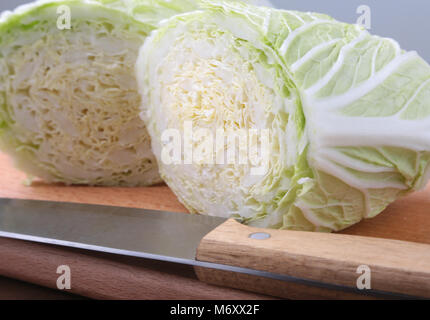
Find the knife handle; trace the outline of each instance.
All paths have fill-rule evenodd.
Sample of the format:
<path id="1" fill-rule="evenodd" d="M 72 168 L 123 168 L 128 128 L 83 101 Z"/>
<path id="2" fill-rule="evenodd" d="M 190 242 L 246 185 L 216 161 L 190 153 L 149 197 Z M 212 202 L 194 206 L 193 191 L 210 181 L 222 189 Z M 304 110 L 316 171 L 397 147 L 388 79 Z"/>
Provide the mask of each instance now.
<path id="1" fill-rule="evenodd" d="M 197 250 L 197 260 L 263 271 L 336 285 L 358 288 L 357 283 L 368 285 L 374 290 L 426 298 L 430 298 L 430 245 L 396 240 L 336 234 L 250 228 L 230 219 L 204 237 Z M 358 293 L 330 289 L 230 272 L 196 267 L 195 271 L 200 281 L 212 284 L 231 287 L 286 298 L 370 298 Z M 254 239 L 256 235 L 271 235 L 265 239 Z"/>

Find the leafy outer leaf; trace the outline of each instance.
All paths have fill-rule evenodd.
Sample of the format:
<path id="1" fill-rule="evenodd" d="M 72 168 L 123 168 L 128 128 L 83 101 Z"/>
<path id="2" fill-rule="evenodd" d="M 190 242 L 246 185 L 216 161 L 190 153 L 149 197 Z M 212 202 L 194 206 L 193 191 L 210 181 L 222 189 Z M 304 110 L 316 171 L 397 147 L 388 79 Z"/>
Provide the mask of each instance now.
<path id="1" fill-rule="evenodd" d="M 284 85 L 274 86 L 275 95 L 290 99 L 296 108 L 275 109 L 272 105 L 272 113 L 288 112 L 288 121 L 282 120 L 276 125 L 280 148 L 289 155 L 284 161 L 272 162 L 269 175 L 241 193 L 245 200 L 240 202 L 246 209 L 218 205 L 205 206 L 211 186 L 193 184 L 200 179 L 182 180 L 181 174 L 162 164 L 161 171 L 166 181 L 192 211 L 220 215 L 228 213 L 242 217 L 246 222 L 259 226 L 317 231 L 341 230 L 365 218 L 374 217 L 399 196 L 424 187 L 430 177 L 430 107 L 428 98 L 430 93 L 430 66 L 415 53 L 403 51 L 394 40 L 373 36 L 358 26 L 338 22 L 325 15 L 268 9 L 227 2 L 206 3 L 207 13 L 187 15 L 174 18 L 162 25 L 161 29 L 152 36 L 142 50 L 137 69 L 140 86 L 152 87 L 156 80 L 156 66 L 149 66 L 150 57 L 159 54 L 162 58 L 169 50 L 162 41 L 195 31 L 191 28 L 184 28 L 172 35 L 171 30 L 195 21 L 203 21 L 222 34 L 231 34 L 245 46 L 262 52 L 274 63 L 270 67 L 277 70 L 276 75 L 272 74 L 275 84 L 284 79 Z M 159 91 L 152 89 L 144 92 L 152 98 L 149 109 L 143 115 L 154 140 L 161 133 L 162 111 L 153 109 Z M 158 159 L 161 146 L 157 141 L 152 145 Z M 281 137 L 283 128 L 286 138 Z M 193 190 L 202 188 L 198 194 Z"/>

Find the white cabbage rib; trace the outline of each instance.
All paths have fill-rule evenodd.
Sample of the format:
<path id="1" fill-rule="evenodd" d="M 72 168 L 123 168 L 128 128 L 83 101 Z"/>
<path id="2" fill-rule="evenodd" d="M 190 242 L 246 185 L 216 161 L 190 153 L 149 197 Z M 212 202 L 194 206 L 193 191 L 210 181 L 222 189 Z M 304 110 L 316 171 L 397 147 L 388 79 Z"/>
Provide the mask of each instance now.
<path id="1" fill-rule="evenodd" d="M 26 14 L 20 19 L 35 25 L 24 30 L 20 24 L 13 24 L 13 14 L 2 26 L 4 31 L 0 33 L 2 44 L 0 51 L 0 95 L 2 99 L 0 118 L 0 142 L 4 150 L 11 154 L 18 166 L 28 173 L 48 181 L 78 184 L 103 185 L 148 185 L 160 182 L 156 161 L 150 149 L 150 139 L 145 127 L 138 115 L 141 100 L 134 75 L 134 67 L 138 51 L 146 36 L 145 26 L 118 11 L 105 8 L 90 1 L 69 2 L 73 16 L 73 27 L 70 31 L 56 29 L 56 3 L 49 2 L 46 7 L 33 6 L 17 10 Z M 39 11 L 32 12 L 32 7 Z"/>
<path id="2" fill-rule="evenodd" d="M 340 230 L 378 214 L 397 198 L 426 185 L 430 177 L 430 66 L 414 52 L 404 52 L 394 40 L 373 36 L 358 26 L 341 23 L 325 15 L 278 10 L 223 1 L 206 4 L 206 11 L 176 17 L 167 21 L 154 33 L 141 50 L 136 70 L 141 92 L 147 98 L 142 115 L 147 124 L 162 175 L 184 204 L 193 212 L 223 216 L 234 215 L 255 226 L 316 231 Z M 218 166 L 163 164 L 160 156 L 164 145 L 160 138 L 163 130 L 177 126 L 186 118 L 213 129 L 232 107 L 235 112 L 231 112 L 228 123 L 245 124 L 249 127 L 267 128 L 271 129 L 270 166 L 266 175 L 257 179 L 247 178 L 247 173 L 234 168 L 231 181 L 222 176 L 227 168 Z M 272 93 L 267 101 L 259 89 L 253 89 L 255 105 L 231 98 L 231 79 L 247 79 L 236 92 L 245 95 L 243 91 L 249 83 L 259 83 Z M 223 67 L 235 75 L 218 78 L 215 86 L 212 78 L 219 74 L 228 74 Z M 216 64 L 210 62 L 212 56 L 220 53 Z M 153 63 L 155 57 L 162 57 L 163 64 Z M 237 67 L 249 65 L 248 72 Z M 254 115 L 243 122 L 244 114 Z M 241 104 L 245 110 L 236 112 Z M 172 96 L 172 90 L 181 94 Z M 212 85 L 201 86 L 206 81 Z"/>

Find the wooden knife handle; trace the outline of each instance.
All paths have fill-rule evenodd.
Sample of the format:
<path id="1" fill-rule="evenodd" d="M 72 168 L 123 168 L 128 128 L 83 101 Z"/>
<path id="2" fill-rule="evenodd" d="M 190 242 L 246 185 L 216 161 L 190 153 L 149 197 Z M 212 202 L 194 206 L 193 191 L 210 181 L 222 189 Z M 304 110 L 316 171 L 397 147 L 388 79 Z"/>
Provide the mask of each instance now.
<path id="1" fill-rule="evenodd" d="M 197 260 L 259 270 L 332 284 L 357 288 L 357 281 L 362 274 L 364 268 L 370 268 L 370 287 L 374 290 L 396 293 L 418 297 L 430 298 L 430 245 L 394 240 L 337 234 L 261 229 L 249 227 L 232 220 L 228 220 L 203 238 L 197 251 Z M 232 287 L 287 298 L 367 298 L 358 294 L 269 279 L 223 271 L 200 268 L 195 268 L 198 277 L 201 281 L 213 284 Z M 266 239 L 254 239 L 249 236 L 254 233 L 266 233 L 271 236 Z"/>

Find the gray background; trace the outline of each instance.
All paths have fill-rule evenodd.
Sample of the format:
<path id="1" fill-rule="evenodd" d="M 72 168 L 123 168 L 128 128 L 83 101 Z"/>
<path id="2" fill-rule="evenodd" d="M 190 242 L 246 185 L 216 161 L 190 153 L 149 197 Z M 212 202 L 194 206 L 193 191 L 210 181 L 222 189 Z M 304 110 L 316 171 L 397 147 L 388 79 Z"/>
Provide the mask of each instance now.
<path id="1" fill-rule="evenodd" d="M 277 8 L 326 13 L 342 21 L 355 23 L 359 15 L 356 12 L 359 5 L 367 5 L 371 8 L 372 18 L 372 29 L 369 31 L 378 35 L 395 38 L 401 45 L 405 49 L 418 51 L 423 58 L 430 62 L 430 1 L 426 0 L 270 0 Z M 18 5 L 29 2 L 29 0 L 0 0 L 0 11 L 7 9 L 12 9 Z"/>

